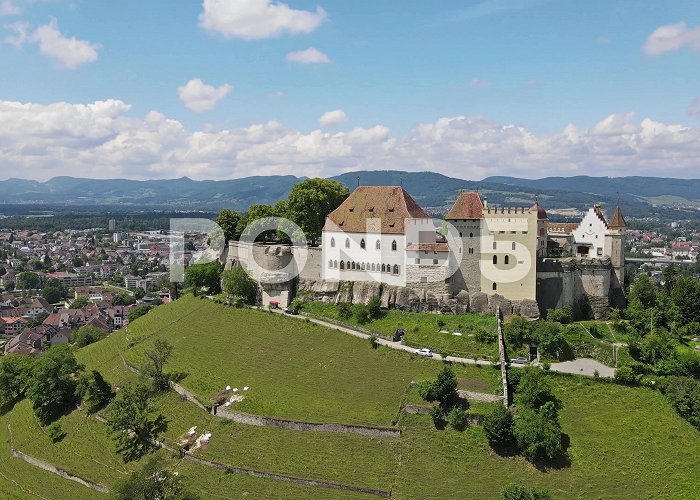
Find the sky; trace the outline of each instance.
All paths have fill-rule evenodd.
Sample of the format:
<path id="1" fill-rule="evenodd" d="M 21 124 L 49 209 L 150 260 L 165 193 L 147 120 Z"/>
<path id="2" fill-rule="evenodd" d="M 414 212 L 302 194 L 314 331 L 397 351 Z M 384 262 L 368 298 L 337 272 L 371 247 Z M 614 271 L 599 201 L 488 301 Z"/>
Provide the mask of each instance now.
<path id="1" fill-rule="evenodd" d="M 0 177 L 45 180 L 58 175 L 98 178 L 162 178 L 225 179 L 259 175 L 330 176 L 353 170 L 431 171 L 475 181 L 494 174 L 531 178 L 559 175 L 700 177 L 700 5 L 699 1 L 577 0 L 283 0 L 118 0 L 0 0 Z"/>

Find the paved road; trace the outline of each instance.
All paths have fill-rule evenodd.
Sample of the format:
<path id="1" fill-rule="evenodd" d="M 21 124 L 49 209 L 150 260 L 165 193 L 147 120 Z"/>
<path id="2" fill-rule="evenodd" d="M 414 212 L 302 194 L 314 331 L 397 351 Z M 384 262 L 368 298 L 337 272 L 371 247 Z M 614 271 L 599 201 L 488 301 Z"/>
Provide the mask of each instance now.
<path id="1" fill-rule="evenodd" d="M 576 360 L 560 363 L 554 363 L 550 365 L 550 370 L 565 373 L 573 373 L 590 376 L 594 376 L 594 371 L 598 370 L 600 377 L 613 377 L 615 373 L 615 369 L 602 364 L 592 359 L 581 358 Z M 370 335 L 358 331 L 353 329 L 314 318 L 307 317 L 302 315 L 287 315 L 290 317 L 305 320 L 307 319 L 312 322 L 363 339 L 369 339 Z M 443 359 L 449 362 L 471 365 L 498 366 L 498 363 L 494 363 L 486 360 L 477 360 L 452 356 L 442 356 L 434 352 L 430 359 L 438 361 L 443 361 Z M 400 350 L 415 354 L 416 349 L 397 342 L 386 340 L 378 337 L 375 341 L 379 344 L 393 349 Z M 511 364 L 509 368 L 521 368 L 528 365 Z M 283 310 L 279 309 L 272 309 L 274 313 L 284 314 Z"/>

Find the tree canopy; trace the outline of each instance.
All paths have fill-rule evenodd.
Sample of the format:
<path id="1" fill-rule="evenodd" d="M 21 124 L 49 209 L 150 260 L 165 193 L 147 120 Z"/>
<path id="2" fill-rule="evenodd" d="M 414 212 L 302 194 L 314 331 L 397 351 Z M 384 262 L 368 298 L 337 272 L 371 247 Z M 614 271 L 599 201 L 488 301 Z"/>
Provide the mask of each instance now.
<path id="1" fill-rule="evenodd" d="M 222 279 L 223 291 L 230 295 L 242 297 L 247 304 L 254 304 L 257 298 L 258 287 L 256 283 L 247 273 L 242 267 L 238 266 L 223 272 Z"/>
<path id="2" fill-rule="evenodd" d="M 340 205 L 349 195 L 348 188 L 340 182 L 328 179 L 313 178 L 305 180 L 295 185 L 287 199 L 286 208 L 287 217 L 297 224 L 302 229 L 309 244 L 317 244 L 320 239 L 326 216 Z"/>
<path id="3" fill-rule="evenodd" d="M 59 345 L 50 348 L 34 363 L 31 379 L 27 391 L 27 395 L 31 401 L 35 413 L 41 424 L 46 424 L 56 419 L 75 403 L 76 374 L 82 370 L 69 346 L 65 345 Z"/>

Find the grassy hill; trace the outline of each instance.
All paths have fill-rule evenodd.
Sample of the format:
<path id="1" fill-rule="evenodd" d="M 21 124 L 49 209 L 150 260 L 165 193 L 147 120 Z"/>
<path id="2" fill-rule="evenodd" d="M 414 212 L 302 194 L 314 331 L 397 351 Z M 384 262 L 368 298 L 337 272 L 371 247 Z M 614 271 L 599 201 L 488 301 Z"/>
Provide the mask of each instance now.
<path id="1" fill-rule="evenodd" d="M 158 396 L 153 403 L 169 420 L 163 440 L 172 445 L 192 424 L 212 432 L 212 443 L 197 455 L 231 465 L 387 490 L 396 498 L 497 498 L 503 486 L 516 480 L 546 488 L 557 498 L 655 498 L 660 497 L 693 498 L 700 488 L 697 469 L 700 452 L 700 434 L 676 414 L 661 395 L 648 389 L 624 387 L 598 381 L 556 376 L 553 380 L 556 394 L 562 401 L 561 426 L 571 442 L 568 449 L 571 464 L 557 469 L 538 470 L 521 457 L 504 457 L 493 454 L 479 425 L 462 431 L 436 430 L 428 416 L 402 414 L 397 425 L 404 430 L 401 439 L 383 439 L 349 434 L 319 433 L 247 426 L 215 418 L 171 392 Z M 87 368 L 100 370 L 112 385 L 122 386 L 136 377 L 125 367 L 120 355 L 138 365 L 144 350 L 157 338 L 165 338 L 175 346 L 168 370 L 182 373 L 181 383 L 204 400 L 227 385 L 251 387 L 237 409 L 256 414 L 319 421 L 391 425 L 404 398 L 418 400 L 417 391 L 408 382 L 434 376 L 442 364 L 386 349 L 372 350 L 365 341 L 294 318 L 214 304 L 208 300 L 187 297 L 158 308 L 104 340 L 75 352 Z M 96 498 L 99 494 L 10 457 L 7 444 L 9 423 L 15 448 L 109 487 L 140 464 L 122 464 L 106 434 L 105 425 L 77 410 L 59 419 L 67 437 L 54 445 L 36 422 L 28 402 L 24 400 L 0 417 L 4 446 L 0 454 L 0 498 Z M 160 452 L 202 498 L 366 498 L 370 496 L 225 473 Z M 498 373 L 490 368 L 457 367 L 460 387 L 494 389 Z"/>

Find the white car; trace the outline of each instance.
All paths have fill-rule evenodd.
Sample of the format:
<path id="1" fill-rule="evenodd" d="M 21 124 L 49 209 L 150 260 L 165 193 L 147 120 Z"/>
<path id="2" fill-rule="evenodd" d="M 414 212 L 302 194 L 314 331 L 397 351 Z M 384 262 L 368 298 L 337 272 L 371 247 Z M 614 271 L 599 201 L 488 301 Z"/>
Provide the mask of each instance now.
<path id="1" fill-rule="evenodd" d="M 433 355 L 432 351 L 430 349 L 424 348 L 420 348 L 422 349 L 417 349 L 415 352 L 417 355 L 427 357 L 432 357 Z"/>

